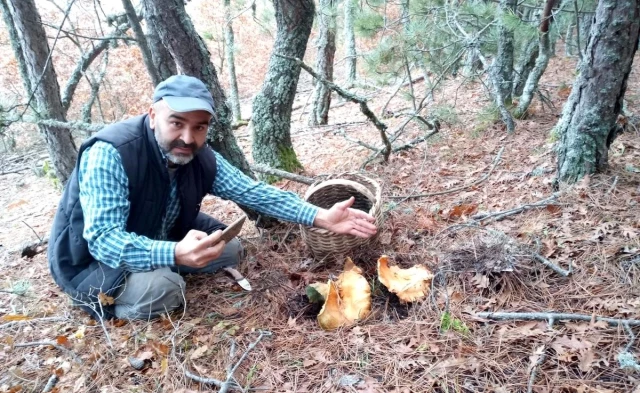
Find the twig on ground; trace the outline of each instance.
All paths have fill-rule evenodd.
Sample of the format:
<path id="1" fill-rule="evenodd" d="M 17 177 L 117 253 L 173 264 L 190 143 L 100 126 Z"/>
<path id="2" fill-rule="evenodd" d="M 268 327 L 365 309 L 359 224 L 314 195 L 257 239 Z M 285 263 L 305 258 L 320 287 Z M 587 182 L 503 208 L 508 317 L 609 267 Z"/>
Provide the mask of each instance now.
<path id="1" fill-rule="evenodd" d="M 636 337 L 632 330 L 631 329 L 629 324 L 627 323 L 623 323 L 623 326 L 625 330 L 629 337 L 629 341 L 627 345 L 625 346 L 624 351 L 625 352 L 630 352 L 630 350 L 634 343 L 635 343 Z"/>
<path id="2" fill-rule="evenodd" d="M 291 60 L 295 62 L 299 66 L 306 71 L 320 82 L 324 84 L 330 89 L 334 91 L 342 97 L 350 101 L 359 104 L 361 112 L 370 120 L 378 130 L 385 147 L 383 153 L 384 161 L 387 162 L 392 150 L 391 142 L 389 140 L 386 134 L 387 125 L 381 122 L 369 108 L 365 99 L 349 92 L 320 76 L 309 66 L 301 60 L 297 58 L 279 54 L 275 54 L 277 56 Z"/>
<path id="3" fill-rule="evenodd" d="M 495 320 L 532 320 L 547 321 L 552 320 L 556 321 L 561 320 L 588 321 L 593 321 L 591 320 L 607 322 L 610 325 L 615 326 L 627 324 L 631 326 L 640 326 L 640 320 L 630 319 L 622 319 L 612 318 L 590 315 L 567 313 L 541 312 L 479 312 L 474 315 L 478 317 Z"/>
<path id="4" fill-rule="evenodd" d="M 34 341 L 36 342 L 16 343 L 12 346 L 16 348 L 20 347 L 43 346 L 51 346 L 63 352 L 70 354 L 77 363 L 82 364 L 82 360 L 71 350 L 53 341 Z"/>
<path id="5" fill-rule="evenodd" d="M 257 339 L 249 345 L 240 358 L 232 367 L 230 363 L 227 367 L 227 376 L 225 381 L 218 380 L 214 378 L 203 377 L 194 374 L 185 368 L 184 369 L 185 375 L 197 382 L 210 385 L 213 385 L 221 389 L 217 393 L 226 393 L 231 389 L 240 390 L 244 390 L 235 379 L 234 374 L 237 369 L 246 358 L 251 351 L 256 347 L 263 338 L 272 336 L 272 333 L 268 331 L 263 331 L 261 330 Z M 230 357 L 232 359 L 235 355 L 235 342 L 232 340 L 231 344 Z"/>
<path id="6" fill-rule="evenodd" d="M 618 176 L 615 176 L 614 180 L 611 186 L 607 192 L 606 195 L 610 195 L 616 187 L 618 180 Z"/>
<path id="7" fill-rule="evenodd" d="M 25 225 L 32 231 L 39 241 L 40 245 L 43 242 L 43 238 L 39 235 L 38 234 L 32 227 L 23 220 L 21 222 Z"/>
<path id="8" fill-rule="evenodd" d="M 420 143 L 424 142 L 432 136 L 438 133 L 439 132 L 438 128 L 430 133 L 420 137 L 418 137 L 412 140 L 405 144 L 394 147 L 392 151 L 395 153 L 401 151 L 406 150 L 415 146 Z"/>
<path id="9" fill-rule="evenodd" d="M 387 198 L 396 199 L 403 199 L 403 201 L 410 199 L 441 195 L 458 192 L 477 185 L 483 182 L 488 179 L 493 172 L 500 161 L 503 152 L 505 147 L 502 146 L 494 159 L 491 167 L 485 175 L 479 179 L 467 185 L 462 186 L 454 189 L 436 192 L 412 195 L 398 196 L 390 196 Z"/>
<path id="10" fill-rule="evenodd" d="M 55 373 L 51 375 L 47 383 L 43 389 L 42 393 L 44 393 L 51 392 L 54 388 L 56 384 L 57 384 L 59 380 L 58 376 Z"/>
<path id="11" fill-rule="evenodd" d="M 487 212 L 479 213 L 470 218 L 481 222 L 485 222 L 490 219 L 490 221 L 498 221 L 503 219 L 509 216 L 523 212 L 529 210 L 548 206 L 556 202 L 557 199 L 561 192 L 556 192 L 550 196 L 537 202 L 522 205 L 518 207 L 512 209 L 491 213 Z"/>
<path id="12" fill-rule="evenodd" d="M 223 386 L 224 382 L 216 379 L 214 378 L 208 378 L 199 376 L 192 373 L 187 369 L 185 368 L 184 370 L 185 376 L 199 383 L 205 384 L 208 385 L 213 385 L 220 388 Z"/>
<path id="13" fill-rule="evenodd" d="M 544 346 L 542 352 L 534 365 L 532 366 L 528 383 L 527 393 L 533 393 L 533 388 L 538 370 L 541 365 L 545 362 L 546 358 L 546 346 Z"/>
<path id="14" fill-rule="evenodd" d="M 532 253 L 533 258 L 547 267 L 553 270 L 557 273 L 565 277 L 572 275 L 572 269 L 570 264 L 570 270 L 566 270 L 554 264 L 547 259 L 540 255 L 536 253 Z"/>
<path id="15" fill-rule="evenodd" d="M 0 177 L 1 175 L 16 174 L 31 169 L 31 167 L 24 167 L 16 169 L 5 171 L 0 173 Z"/>
<path id="16" fill-rule="evenodd" d="M 17 321 L 13 321 L 0 325 L 0 331 L 1 329 L 10 327 L 14 325 L 22 324 L 26 323 L 47 322 L 56 322 L 69 320 L 69 318 L 63 317 L 44 317 L 42 318 L 37 318 L 21 320 Z M 8 292 L 10 291 L 6 291 L 4 292 Z"/>
<path id="17" fill-rule="evenodd" d="M 314 183 L 314 179 L 305 176 L 294 174 L 293 173 L 259 164 L 254 164 L 249 166 L 252 171 L 262 173 L 276 176 L 290 180 L 305 184 L 310 185 Z"/>

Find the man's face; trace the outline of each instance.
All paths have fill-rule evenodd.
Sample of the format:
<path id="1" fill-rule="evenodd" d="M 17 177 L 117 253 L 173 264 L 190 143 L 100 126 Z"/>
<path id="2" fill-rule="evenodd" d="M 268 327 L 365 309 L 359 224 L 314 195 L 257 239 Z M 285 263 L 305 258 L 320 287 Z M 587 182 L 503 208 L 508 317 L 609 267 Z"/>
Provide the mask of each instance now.
<path id="1" fill-rule="evenodd" d="M 205 145 L 208 127 L 212 117 L 207 111 L 179 112 L 173 112 L 164 101 L 159 101 L 150 107 L 149 114 L 150 122 L 150 126 L 154 131 L 155 137 L 159 146 L 166 156 L 168 160 L 175 164 L 182 165 L 188 164 Z"/>

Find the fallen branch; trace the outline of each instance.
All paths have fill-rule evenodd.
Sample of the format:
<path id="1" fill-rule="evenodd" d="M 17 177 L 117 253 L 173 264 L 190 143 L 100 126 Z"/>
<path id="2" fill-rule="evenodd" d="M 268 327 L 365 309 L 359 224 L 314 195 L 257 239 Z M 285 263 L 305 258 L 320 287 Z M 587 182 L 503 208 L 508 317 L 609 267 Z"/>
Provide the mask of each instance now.
<path id="1" fill-rule="evenodd" d="M 569 270 L 566 270 L 554 264 L 547 259 L 540 255 L 536 253 L 532 253 L 533 258 L 547 267 L 553 270 L 557 273 L 565 277 L 572 275 L 572 266 L 570 263 Z"/>
<path id="2" fill-rule="evenodd" d="M 479 213 L 471 217 L 471 219 L 479 221 L 484 222 L 490 219 L 493 221 L 498 221 L 503 219 L 509 216 L 520 213 L 525 211 L 548 206 L 555 203 L 560 194 L 561 193 L 557 192 L 544 199 L 537 202 L 522 205 L 518 207 L 508 210 L 491 213 L 487 212 Z"/>
<path id="3" fill-rule="evenodd" d="M 305 176 L 294 174 L 293 173 L 278 169 L 259 164 L 250 165 L 250 169 L 255 172 L 276 176 L 290 180 L 305 184 L 310 185 L 314 183 L 314 179 Z"/>
<path id="4" fill-rule="evenodd" d="M 0 175 L 14 174 L 29 170 L 32 167 L 24 167 L 20 168 L 6 171 L 0 173 Z"/>
<path id="5" fill-rule="evenodd" d="M 401 199 L 405 200 L 424 197 L 435 196 L 458 192 L 469 188 L 477 185 L 485 181 L 493 172 L 500 161 L 502 154 L 504 150 L 504 146 L 502 146 L 494 159 L 489 171 L 485 175 L 479 179 L 467 185 L 462 186 L 454 189 L 436 192 L 430 193 L 426 193 L 413 195 L 397 196 L 390 196 L 387 198 L 397 199 Z"/>
<path id="6" fill-rule="evenodd" d="M 70 354 L 77 363 L 82 364 L 82 360 L 72 351 L 57 343 L 53 341 L 35 341 L 37 342 L 17 343 L 12 346 L 16 348 L 22 347 L 41 346 L 51 346 L 63 352 Z"/>
<path id="7" fill-rule="evenodd" d="M 425 141 L 431 137 L 439 132 L 437 128 L 436 130 L 430 133 L 420 137 L 418 137 L 405 144 L 398 146 L 394 147 L 392 151 L 395 153 L 396 152 L 402 151 L 416 146 L 416 145 Z"/>
<path id="8" fill-rule="evenodd" d="M 628 324 L 630 326 L 640 326 L 640 320 L 628 319 L 622 319 L 603 317 L 593 315 L 589 315 L 568 313 L 540 312 L 525 313 L 523 312 L 479 312 L 474 315 L 480 318 L 484 318 L 494 320 L 526 320 L 549 321 L 567 320 L 580 321 L 602 321 L 607 323 L 610 325 L 615 326 Z"/>
<path id="9" fill-rule="evenodd" d="M 43 389 L 42 393 L 44 393 L 51 392 L 54 388 L 56 384 L 57 384 L 59 380 L 58 376 L 55 373 L 51 375 L 47 383 Z"/>
<path id="10" fill-rule="evenodd" d="M 225 382 L 217 379 L 199 376 L 190 372 L 186 367 L 184 368 L 185 376 L 192 379 L 197 382 L 209 385 L 213 385 L 220 388 L 219 393 L 227 393 L 230 389 L 243 390 L 241 386 L 235 381 L 234 374 L 237 369 L 247 356 L 258 344 L 263 338 L 271 336 L 273 334 L 268 331 L 260 331 L 259 336 L 255 341 L 250 344 L 240 358 L 233 367 L 229 366 L 227 368 L 227 376 Z M 231 346 L 230 357 L 235 356 L 235 342 L 232 341 Z"/>
<path id="11" fill-rule="evenodd" d="M 259 333 L 259 337 L 253 342 L 247 348 L 238 361 L 227 373 L 227 378 L 224 384 L 219 391 L 219 393 L 226 393 L 230 387 L 231 382 L 232 384 L 233 375 L 242 362 L 243 362 L 249 353 L 249 352 L 253 350 L 264 337 L 269 337 L 273 334 L 269 331 L 262 331 L 262 329 Z"/>
<path id="12" fill-rule="evenodd" d="M 25 320 L 14 321 L 8 322 L 0 325 L 0 329 L 11 327 L 11 326 L 25 323 L 44 322 L 54 322 L 65 321 L 69 319 L 70 318 L 62 317 L 42 317 L 44 318 L 23 319 Z"/>
<path id="13" fill-rule="evenodd" d="M 543 364 L 546 359 L 546 347 L 544 347 L 542 353 L 539 357 L 536 362 L 532 367 L 528 383 L 528 386 L 527 393 L 533 393 L 533 385 L 534 385 L 538 369 Z"/>
<path id="14" fill-rule="evenodd" d="M 291 60 L 319 81 L 338 94 L 345 99 L 351 101 L 360 105 L 360 110 L 374 125 L 378 130 L 385 147 L 383 153 L 384 161 L 387 162 L 392 150 L 391 142 L 389 140 L 386 134 L 387 125 L 381 122 L 369 108 L 365 99 L 347 91 L 317 74 L 311 67 L 307 65 L 301 60 L 297 58 L 279 54 L 276 54 L 277 56 Z"/>

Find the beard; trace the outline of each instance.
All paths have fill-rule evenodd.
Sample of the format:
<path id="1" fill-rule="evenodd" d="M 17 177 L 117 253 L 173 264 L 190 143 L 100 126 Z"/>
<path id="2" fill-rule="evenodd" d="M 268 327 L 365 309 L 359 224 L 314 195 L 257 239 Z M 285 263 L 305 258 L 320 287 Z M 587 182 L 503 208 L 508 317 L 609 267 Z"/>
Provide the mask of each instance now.
<path id="1" fill-rule="evenodd" d="M 191 161 L 204 146 L 204 144 L 199 146 L 195 143 L 187 144 L 179 138 L 172 141 L 166 140 L 161 135 L 162 133 L 156 124 L 156 128 L 154 135 L 160 149 L 171 163 L 179 165 L 186 165 Z M 187 154 L 177 153 L 171 151 L 176 148 L 184 148 L 191 149 L 191 153 Z"/>

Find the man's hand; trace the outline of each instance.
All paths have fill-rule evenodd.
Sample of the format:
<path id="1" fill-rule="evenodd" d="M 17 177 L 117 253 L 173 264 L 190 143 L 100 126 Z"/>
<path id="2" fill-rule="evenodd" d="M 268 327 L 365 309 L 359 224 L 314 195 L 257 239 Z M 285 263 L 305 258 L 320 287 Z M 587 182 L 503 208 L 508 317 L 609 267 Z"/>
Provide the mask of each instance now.
<path id="1" fill-rule="evenodd" d="M 226 244 L 226 241 L 218 241 L 221 235 L 222 231 L 218 230 L 209 235 L 204 232 L 192 230 L 187 233 L 184 239 L 177 243 L 175 250 L 175 261 L 176 265 L 181 265 L 196 268 L 202 268 L 208 265 L 211 261 L 220 257 Z"/>
<path id="2" fill-rule="evenodd" d="M 374 223 L 376 218 L 360 210 L 350 208 L 356 200 L 352 197 L 345 201 L 337 203 L 328 210 L 324 209 L 320 209 L 314 221 L 314 226 L 326 229 L 339 234 L 351 234 L 363 238 L 367 238 L 376 234 L 377 229 Z"/>

